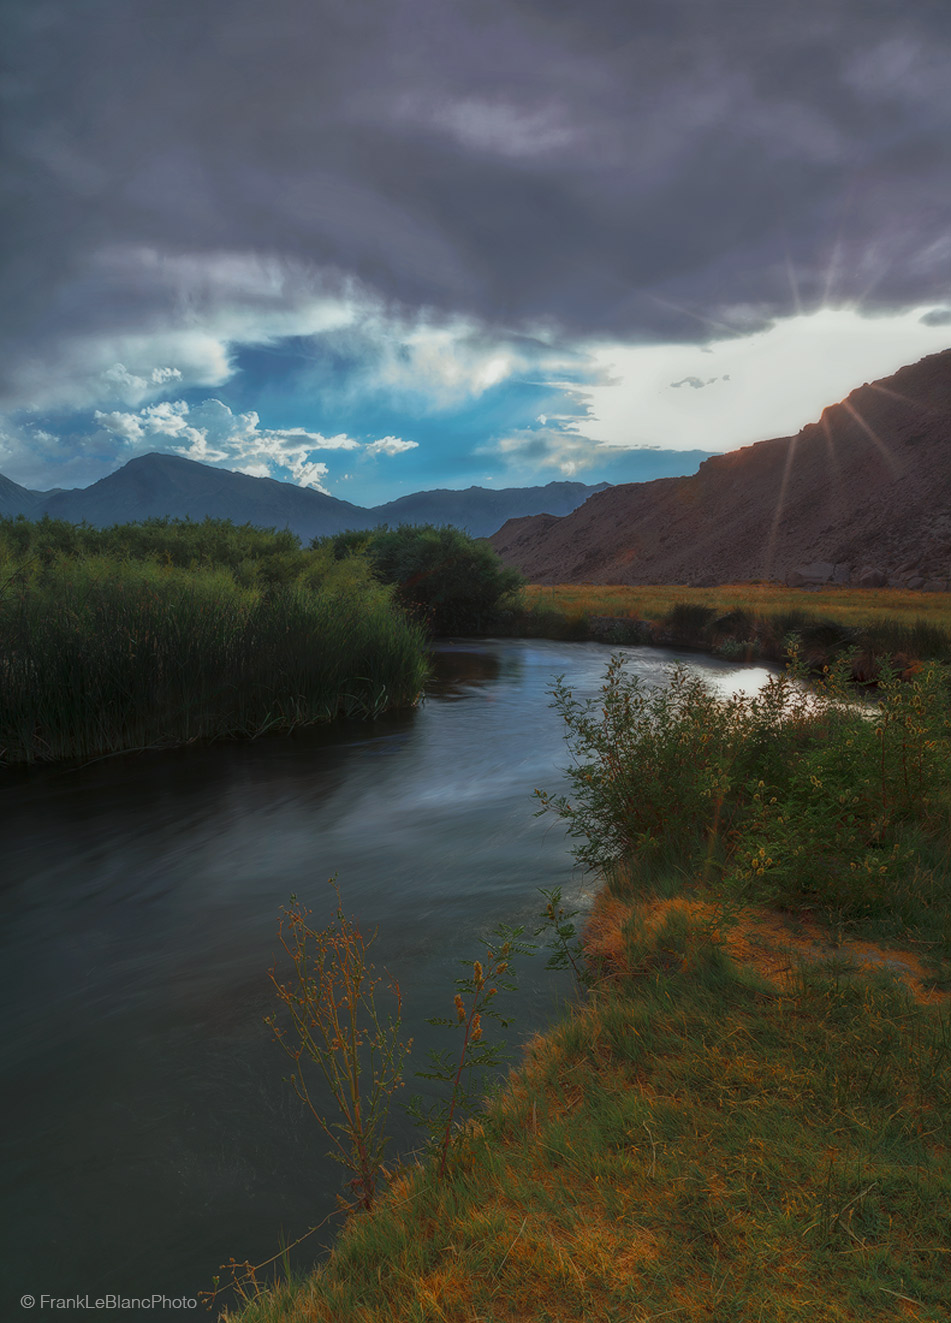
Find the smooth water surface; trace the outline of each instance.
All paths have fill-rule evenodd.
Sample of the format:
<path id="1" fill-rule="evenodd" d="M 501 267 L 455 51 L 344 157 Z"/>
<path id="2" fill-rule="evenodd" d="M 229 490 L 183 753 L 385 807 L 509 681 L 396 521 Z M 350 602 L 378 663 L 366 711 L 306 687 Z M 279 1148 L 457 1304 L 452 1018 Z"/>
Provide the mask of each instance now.
<path id="1" fill-rule="evenodd" d="M 331 1212 L 344 1174 L 325 1158 L 326 1140 L 281 1079 L 290 1068 L 262 1020 L 276 1005 L 266 973 L 278 957 L 277 916 L 294 892 L 312 908 L 316 927 L 331 919 L 335 900 L 326 880 L 336 873 L 347 910 L 378 935 L 373 958 L 399 978 L 416 1047 L 455 1045 L 452 1035 L 425 1026 L 426 1016 L 450 1013 L 461 960 L 480 956 L 480 938 L 500 922 L 533 928 L 542 903 L 536 888 L 562 885 L 567 899 L 584 906 L 588 898 L 559 821 L 534 816 L 533 788 L 557 788 L 567 756 L 560 719 L 549 707 L 552 678 L 561 673 L 579 693 L 595 693 L 612 649 L 602 645 L 506 640 L 455 644 L 440 650 L 425 702 L 415 711 L 278 738 L 105 759 L 79 769 L 0 773 L 3 978 L 7 1020 L 2 1049 L 7 1102 L 4 1318 L 20 1317 L 20 1295 L 196 1296 L 227 1258 L 263 1260 Z M 565 976 L 546 973 L 541 955 L 524 965 L 513 1030 L 522 1040 L 556 1014 L 571 988 Z M 727 686 L 758 687 L 766 672 L 690 656 L 683 660 Z M 676 654 L 646 649 L 613 649 L 628 653 L 635 670 L 659 682 Z M 317 1257 L 334 1232 L 332 1221 L 301 1251 L 299 1266 Z M 391 1130 L 404 1152 L 419 1144 L 418 1133 L 398 1115 Z M 151 1311 L 151 1317 L 206 1317 L 205 1313 Z M 28 1317 L 57 1317 L 37 1307 Z"/>

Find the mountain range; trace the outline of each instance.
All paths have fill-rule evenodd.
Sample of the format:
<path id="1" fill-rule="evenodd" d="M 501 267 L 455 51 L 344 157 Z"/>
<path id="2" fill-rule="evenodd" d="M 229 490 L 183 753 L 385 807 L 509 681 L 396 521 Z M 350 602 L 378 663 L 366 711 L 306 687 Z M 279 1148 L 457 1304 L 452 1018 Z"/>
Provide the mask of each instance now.
<path id="1" fill-rule="evenodd" d="M 942 589 L 951 587 L 951 350 L 945 350 L 855 390 L 794 436 L 772 439 L 707 459 L 692 476 L 612 486 L 560 518 L 550 513 L 510 520 L 490 540 L 503 559 L 535 583 L 658 584 L 714 584 L 766 579 L 807 587 L 827 583 Z"/>
<path id="2" fill-rule="evenodd" d="M 118 470 L 86 488 L 40 492 L 27 489 L 0 475 L 0 516 L 49 517 L 101 527 L 155 517 L 226 518 L 263 527 L 289 528 L 307 543 L 312 537 L 387 524 L 413 523 L 453 524 L 478 537 L 488 536 L 510 518 L 544 512 L 556 515 L 566 514 L 608 484 L 592 485 L 568 481 L 526 488 L 441 490 L 413 493 L 373 508 L 365 508 L 311 489 L 210 466 L 167 453 L 153 453 L 130 460 Z"/>
<path id="3" fill-rule="evenodd" d="M 806 587 L 829 583 L 951 589 L 951 348 L 856 389 L 795 435 L 767 440 L 704 460 L 694 475 L 610 486 L 561 481 L 528 488 L 441 490 L 414 493 L 368 509 L 305 487 L 211 467 L 170 453 L 140 456 L 86 489 L 31 491 L 0 475 L 0 515 L 48 516 L 101 527 L 153 517 L 230 518 L 236 523 L 290 529 L 303 539 L 389 523 L 450 523 L 490 540 L 503 559 L 535 583 L 710 584 L 765 579 Z"/>

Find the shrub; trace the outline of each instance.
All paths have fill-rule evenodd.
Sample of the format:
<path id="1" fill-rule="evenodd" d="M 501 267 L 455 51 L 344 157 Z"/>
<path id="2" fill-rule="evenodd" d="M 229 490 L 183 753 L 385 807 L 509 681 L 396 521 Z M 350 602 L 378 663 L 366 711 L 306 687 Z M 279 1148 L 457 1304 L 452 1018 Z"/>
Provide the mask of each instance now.
<path id="1" fill-rule="evenodd" d="M 505 567 L 487 542 L 474 539 L 454 527 L 400 525 L 397 529 L 381 528 L 365 532 L 347 532 L 328 539 L 314 539 L 313 547 L 327 546 L 336 557 L 364 550 L 381 582 L 394 585 L 398 601 L 436 634 L 478 633 L 492 626 L 500 611 L 523 584 L 516 570 Z"/>
<path id="2" fill-rule="evenodd" d="M 621 657 L 611 660 L 599 698 L 580 703 L 560 680 L 552 704 L 563 714 L 574 761 L 569 773 L 573 793 L 559 797 L 536 791 L 542 811 L 553 810 L 566 820 L 579 862 L 599 869 L 629 860 L 643 881 L 654 876 L 653 859 L 685 865 L 703 877 L 715 869 L 719 885 L 740 897 L 795 907 L 814 907 L 849 917 L 893 915 L 905 907 L 910 884 L 929 892 L 939 885 L 922 856 L 922 843 L 944 830 L 951 807 L 951 693 L 947 668 L 932 662 L 906 681 L 884 672 L 874 706 L 860 706 L 847 694 L 847 659 L 810 692 L 793 673 L 772 679 L 758 694 L 720 698 L 679 668 L 666 687 L 651 689 L 624 673 Z"/>
<path id="3" fill-rule="evenodd" d="M 402 1001 L 398 983 L 389 979 L 395 1008 L 386 1016 L 377 1007 L 377 989 L 381 981 L 374 973 L 367 954 L 373 940 L 364 938 L 355 921 L 344 913 L 339 889 L 331 878 L 337 897 L 335 920 L 320 930 L 310 926 L 310 913 L 293 898 L 280 923 L 279 938 L 293 970 L 285 982 L 271 969 L 270 980 L 289 1017 L 289 1027 L 270 1014 L 265 1020 L 293 1064 L 290 1084 L 331 1141 L 331 1155 L 353 1173 L 350 1184 L 361 1208 L 370 1209 L 374 1203 L 387 1141 L 385 1129 L 391 1095 L 401 1084 L 404 1058 L 412 1045 L 401 1038 Z M 321 1099 L 310 1082 L 310 1068 L 315 1066 L 341 1117 L 336 1123 L 327 1119 Z"/>

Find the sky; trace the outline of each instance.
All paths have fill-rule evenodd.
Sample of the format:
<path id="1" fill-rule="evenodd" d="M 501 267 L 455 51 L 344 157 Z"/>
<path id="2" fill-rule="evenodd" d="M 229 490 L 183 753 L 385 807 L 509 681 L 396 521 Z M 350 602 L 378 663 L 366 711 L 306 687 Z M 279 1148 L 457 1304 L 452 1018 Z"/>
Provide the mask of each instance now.
<path id="1" fill-rule="evenodd" d="M 0 0 L 3 213 L 0 249 L 0 473 L 32 489 L 85 486 L 150 450 L 302 484 L 365 506 L 433 487 L 530 485 L 564 479 L 620 482 L 693 471 L 703 455 L 794 432 L 852 389 L 951 343 L 951 6 L 942 0 L 789 0 L 778 6 L 739 0 L 303 0 Z"/>

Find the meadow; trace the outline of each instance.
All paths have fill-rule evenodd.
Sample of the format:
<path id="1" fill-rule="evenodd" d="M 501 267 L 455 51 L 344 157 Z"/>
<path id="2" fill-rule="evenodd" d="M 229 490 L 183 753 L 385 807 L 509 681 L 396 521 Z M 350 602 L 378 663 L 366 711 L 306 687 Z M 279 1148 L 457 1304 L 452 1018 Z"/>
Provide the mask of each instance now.
<path id="1" fill-rule="evenodd" d="M 816 589 L 792 589 L 780 584 L 754 582 L 703 588 L 675 585 L 630 586 L 616 585 L 588 585 L 530 586 L 525 590 L 528 605 L 535 608 L 552 607 L 568 617 L 601 616 L 662 619 L 679 603 L 711 607 L 721 614 L 742 610 L 766 614 L 803 610 L 819 615 L 827 615 L 849 625 L 867 624 L 885 618 L 908 624 L 920 619 L 951 632 L 951 594 L 933 593 L 886 588 L 870 589 L 831 587 Z"/>
<path id="2" fill-rule="evenodd" d="M 850 651 L 855 656 L 855 679 L 873 680 L 882 661 L 898 669 L 927 656 L 951 661 L 951 594 L 885 589 L 826 588 L 817 590 L 791 589 L 775 583 L 750 583 L 702 588 L 674 585 L 633 587 L 588 585 L 528 586 L 523 591 L 521 608 L 510 615 L 505 628 L 518 635 L 600 639 L 611 642 L 693 647 L 730 659 L 784 662 L 790 637 L 795 634 L 810 666 L 816 670 Z"/>
<path id="3" fill-rule="evenodd" d="M 951 678 L 942 664 L 928 661 L 909 679 L 883 675 L 873 705 L 856 706 L 845 662 L 808 687 L 801 671 L 775 677 L 760 694 L 721 698 L 681 670 L 663 690 L 643 686 L 616 658 L 596 699 L 582 702 L 563 681 L 553 691 L 573 756 L 566 795 L 538 792 L 539 809 L 565 823 L 580 862 L 604 882 L 580 949 L 557 899 L 549 897 L 547 930 L 557 956 L 577 960 L 584 995 L 550 1030 L 532 1042 L 509 1080 L 422 1160 L 397 1169 L 372 1209 L 350 1216 L 323 1268 L 296 1279 L 289 1260 L 276 1286 L 248 1276 L 229 1318 L 246 1323 L 311 1320 L 513 1323 L 517 1320 L 802 1320 L 945 1320 L 951 1234 Z M 478 964 L 469 991 L 489 977 Z"/>

